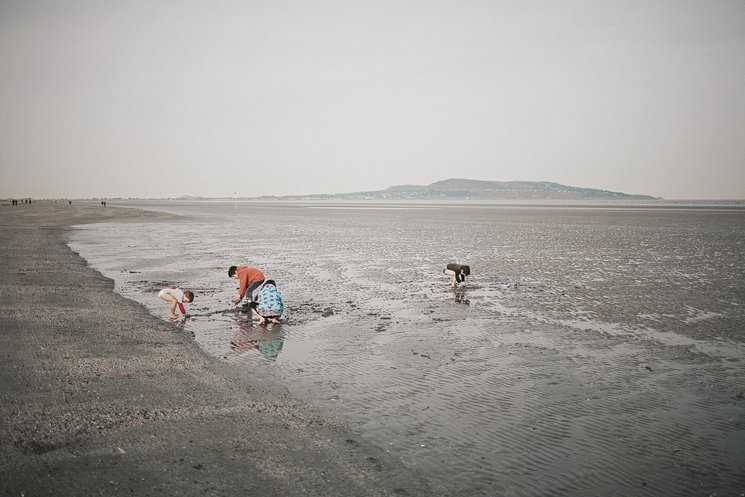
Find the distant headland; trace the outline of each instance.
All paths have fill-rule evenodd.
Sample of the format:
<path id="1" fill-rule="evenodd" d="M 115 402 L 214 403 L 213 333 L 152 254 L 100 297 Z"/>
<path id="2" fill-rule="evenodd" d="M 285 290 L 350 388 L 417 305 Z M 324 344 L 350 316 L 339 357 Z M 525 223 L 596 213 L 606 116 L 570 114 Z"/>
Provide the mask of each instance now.
<path id="1" fill-rule="evenodd" d="M 646 195 L 637 195 L 598 189 L 574 187 L 551 182 L 515 181 L 485 181 L 466 179 L 448 179 L 425 185 L 404 185 L 392 186 L 384 190 L 347 193 L 281 196 L 264 196 L 259 199 L 298 200 L 466 200 L 625 200 L 660 200 L 659 198 Z"/>

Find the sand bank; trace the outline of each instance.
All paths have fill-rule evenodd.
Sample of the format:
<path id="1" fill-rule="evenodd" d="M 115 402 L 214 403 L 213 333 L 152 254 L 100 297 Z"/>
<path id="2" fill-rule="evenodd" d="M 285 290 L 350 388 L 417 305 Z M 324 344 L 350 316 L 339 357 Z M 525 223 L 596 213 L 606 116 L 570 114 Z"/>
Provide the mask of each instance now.
<path id="1" fill-rule="evenodd" d="M 112 281 L 99 274 L 65 245 L 69 225 L 103 221 L 133 222 L 159 217 L 165 214 L 79 203 L 37 202 L 30 205 L 0 206 L 0 438 L 0 495 L 323 495 L 432 495 L 422 480 L 380 449 L 365 442 L 334 419 L 325 419 L 307 405 L 291 397 L 280 384 L 229 369 L 200 351 L 189 335 L 149 315 L 145 307 L 114 294 Z"/>

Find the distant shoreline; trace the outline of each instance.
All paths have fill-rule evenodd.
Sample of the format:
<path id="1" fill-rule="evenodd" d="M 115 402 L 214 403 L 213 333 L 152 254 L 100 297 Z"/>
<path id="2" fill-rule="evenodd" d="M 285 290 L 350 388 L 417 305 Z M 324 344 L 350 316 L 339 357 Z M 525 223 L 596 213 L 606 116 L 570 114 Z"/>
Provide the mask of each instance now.
<path id="1" fill-rule="evenodd" d="M 567 205 L 586 206 L 676 206 L 680 205 L 691 206 L 704 206 L 708 205 L 723 206 L 745 206 L 745 199 L 669 199 L 643 200 L 633 199 L 629 200 L 619 199 L 494 199 L 472 198 L 432 199 L 391 199 L 359 198 L 320 198 L 312 196 L 297 196 L 277 197 L 273 196 L 251 197 L 187 197 L 107 197 L 106 202 L 148 202 L 153 201 L 188 202 L 318 202 L 337 203 L 341 202 L 368 203 L 426 203 L 440 205 L 460 204 L 469 205 L 479 204 L 488 205 L 561 206 Z M 60 198 L 34 198 L 32 203 L 41 202 L 60 203 L 73 202 L 73 204 L 98 205 L 101 200 L 96 198 L 64 199 Z M 10 206 L 11 197 L 0 199 L 0 206 Z M 21 208 L 28 207 L 21 204 L 15 207 Z"/>
<path id="2" fill-rule="evenodd" d="M 505 204 L 544 205 L 586 204 L 612 205 L 645 204 L 660 205 L 745 205 L 745 197 L 721 199 L 698 198 L 670 199 L 652 195 L 627 193 L 596 188 L 571 186 L 549 181 L 490 181 L 456 178 L 451 178 L 426 185 L 407 184 L 391 186 L 382 190 L 330 193 L 246 196 L 231 195 L 212 197 L 188 194 L 166 197 L 93 196 L 86 198 L 71 199 L 67 198 L 48 199 L 57 202 L 146 201 L 204 201 L 245 202 L 249 201 L 332 202 L 399 202 L 468 203 L 479 202 L 491 205 Z M 30 197 L 17 197 L 28 201 Z"/>

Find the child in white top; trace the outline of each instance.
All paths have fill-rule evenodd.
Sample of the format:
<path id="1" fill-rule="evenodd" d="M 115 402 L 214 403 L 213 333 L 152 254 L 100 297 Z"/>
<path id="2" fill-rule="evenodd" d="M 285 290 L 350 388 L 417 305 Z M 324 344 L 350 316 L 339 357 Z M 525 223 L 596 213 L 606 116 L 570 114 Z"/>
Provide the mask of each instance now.
<path id="1" fill-rule="evenodd" d="M 175 310 L 177 306 L 183 315 L 188 316 L 183 305 L 185 303 L 192 303 L 194 296 L 192 292 L 188 290 L 181 290 L 176 285 L 170 286 L 172 287 L 162 289 L 157 296 L 170 303 L 170 320 L 174 321 L 178 319 Z"/>

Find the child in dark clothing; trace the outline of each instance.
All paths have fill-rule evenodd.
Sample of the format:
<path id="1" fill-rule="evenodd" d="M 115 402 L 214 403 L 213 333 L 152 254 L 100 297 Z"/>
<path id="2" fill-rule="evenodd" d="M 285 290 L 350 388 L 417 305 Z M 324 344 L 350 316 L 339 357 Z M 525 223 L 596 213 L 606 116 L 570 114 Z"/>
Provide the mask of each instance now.
<path id="1" fill-rule="evenodd" d="M 454 263 L 449 263 L 446 267 L 442 273 L 451 277 L 451 287 L 455 287 L 457 283 L 465 283 L 465 277 L 470 274 L 470 267 L 467 265 L 462 265 Z"/>

